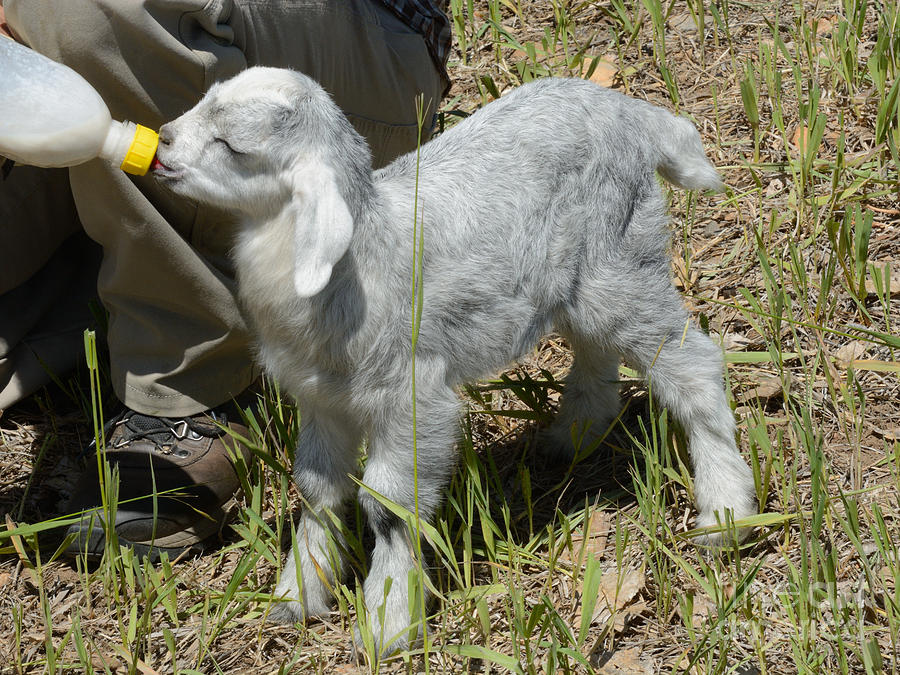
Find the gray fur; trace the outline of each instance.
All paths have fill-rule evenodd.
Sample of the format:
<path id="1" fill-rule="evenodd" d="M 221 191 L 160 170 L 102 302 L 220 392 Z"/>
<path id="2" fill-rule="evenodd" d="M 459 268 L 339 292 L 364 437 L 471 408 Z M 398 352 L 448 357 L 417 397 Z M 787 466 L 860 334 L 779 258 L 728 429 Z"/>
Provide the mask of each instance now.
<path id="1" fill-rule="evenodd" d="M 753 476 L 736 449 L 734 421 L 723 390 L 720 349 L 692 325 L 669 276 L 667 213 L 655 173 L 692 190 L 722 187 L 692 124 L 659 108 L 581 80 L 545 79 L 517 88 L 411 154 L 372 174 L 368 148 L 323 90 L 309 78 L 288 70 L 252 69 L 212 89 L 195 108 L 163 128 L 157 176 L 185 197 L 231 209 L 242 221 L 234 251 L 241 301 L 258 337 L 260 362 L 299 403 L 303 421 L 293 474 L 311 508 L 305 510 L 276 593 L 288 600 L 276 612 L 284 620 L 329 613 L 333 584 L 342 570 L 325 555 L 329 510 L 339 513 L 356 488 L 348 475 L 355 472 L 361 443 L 368 442 L 365 485 L 412 510 L 413 506 L 411 359 L 414 199 L 418 174 L 417 218 L 424 230 L 424 300 L 416 358 L 419 508 L 427 520 L 434 516 L 454 467 L 459 408 L 456 385 L 499 371 L 534 347 L 539 338 L 555 328 L 570 340 L 576 353 L 558 420 L 543 438 L 568 448 L 573 423 L 601 433 L 618 411 L 617 366 L 622 356 L 651 380 L 653 393 L 682 423 L 689 437 L 700 526 L 715 524 L 729 508 L 736 519 L 755 513 Z M 366 491 L 358 496 L 377 534 L 371 570 L 363 588 L 381 648 L 387 650 L 408 645 L 407 573 L 415 566 L 407 533 Z M 386 602 L 383 627 L 374 609 Z M 383 592 L 387 577 L 393 580 L 387 601 Z"/>

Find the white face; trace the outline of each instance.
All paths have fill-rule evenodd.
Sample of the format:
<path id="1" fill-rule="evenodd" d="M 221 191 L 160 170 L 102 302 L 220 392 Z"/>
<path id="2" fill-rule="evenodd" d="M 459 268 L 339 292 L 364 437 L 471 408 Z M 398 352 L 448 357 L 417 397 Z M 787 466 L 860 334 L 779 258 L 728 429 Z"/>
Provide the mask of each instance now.
<path id="1" fill-rule="evenodd" d="M 278 138 L 278 124 L 291 114 L 288 95 L 297 89 L 297 81 L 276 71 L 271 73 L 256 69 L 213 87 L 195 107 L 160 129 L 160 141 L 155 162 L 151 169 L 156 178 L 174 192 L 191 200 L 245 213 L 261 213 L 271 204 L 282 203 L 290 188 L 288 180 L 282 180 L 288 159 L 283 140 Z"/>

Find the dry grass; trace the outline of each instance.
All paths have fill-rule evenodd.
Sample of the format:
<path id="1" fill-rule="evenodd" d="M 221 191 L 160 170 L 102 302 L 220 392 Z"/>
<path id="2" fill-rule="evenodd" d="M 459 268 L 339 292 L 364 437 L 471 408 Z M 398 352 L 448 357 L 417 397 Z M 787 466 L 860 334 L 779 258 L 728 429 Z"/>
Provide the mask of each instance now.
<path id="1" fill-rule="evenodd" d="M 113 672 L 496 672 L 896 673 L 900 616 L 900 505 L 900 415 L 896 326 L 900 324 L 900 191 L 896 166 L 900 119 L 891 91 L 900 65 L 896 3 L 712 3 L 642 0 L 604 3 L 454 0 L 457 50 L 450 63 L 454 86 L 446 111 L 470 112 L 508 88 L 539 74 L 588 75 L 693 118 L 730 189 L 723 196 L 672 193 L 674 276 L 700 323 L 723 343 L 744 455 L 752 460 L 765 513 L 749 545 L 714 556 L 697 551 L 689 541 L 693 513 L 681 439 L 623 368 L 625 413 L 604 444 L 575 467 L 543 467 L 529 447 L 535 426 L 551 415 L 559 395 L 555 383 L 569 364 L 565 345 L 552 338 L 503 380 L 475 384 L 467 393 L 471 409 L 520 412 L 469 414 L 460 468 L 438 525 L 443 548 L 430 563 L 443 598 L 431 611 L 428 648 L 379 665 L 350 651 L 357 582 L 365 567 L 366 534 L 351 538 L 356 578 L 348 578 L 332 621 L 282 628 L 261 622 L 278 568 L 280 538 L 297 497 L 284 474 L 260 463 L 234 530 L 218 552 L 153 568 L 119 554 L 92 570 L 48 560 L 54 540 L 2 535 L 0 613 L 0 672 L 105 670 Z M 42 395 L 2 416 L 0 511 L 17 523 L 38 523 L 58 514 L 78 449 L 91 438 L 84 395 Z M 259 443 L 285 465 L 297 419 L 289 407 L 269 405 Z M 889 291 L 877 278 L 888 262 L 895 272 Z M 872 61 L 884 58 L 884 77 Z"/>

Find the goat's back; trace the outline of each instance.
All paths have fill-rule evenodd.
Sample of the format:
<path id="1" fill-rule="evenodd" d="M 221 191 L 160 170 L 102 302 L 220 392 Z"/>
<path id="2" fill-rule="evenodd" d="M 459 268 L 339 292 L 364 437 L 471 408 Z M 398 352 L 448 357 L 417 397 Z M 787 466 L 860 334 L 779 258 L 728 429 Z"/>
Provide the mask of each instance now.
<path id="1" fill-rule="evenodd" d="M 663 153 L 655 142 L 659 114 L 675 120 L 668 112 L 582 80 L 544 79 L 521 87 L 482 109 L 422 147 L 420 153 L 409 153 L 375 174 L 376 187 L 388 212 L 386 223 L 398 230 L 397 246 L 409 248 L 393 254 L 401 271 L 397 279 L 410 279 L 412 260 L 413 199 L 417 194 L 416 219 L 423 228 L 425 294 L 420 335 L 420 354 L 442 354 L 459 381 L 498 369 L 532 347 L 588 278 L 614 288 L 622 278 L 621 270 L 641 265 L 654 268 L 654 275 L 668 281 L 666 214 L 655 173 Z M 405 297 L 395 299 L 398 304 L 409 300 L 409 285 L 397 282 Z M 384 259 L 384 249 L 371 254 Z"/>

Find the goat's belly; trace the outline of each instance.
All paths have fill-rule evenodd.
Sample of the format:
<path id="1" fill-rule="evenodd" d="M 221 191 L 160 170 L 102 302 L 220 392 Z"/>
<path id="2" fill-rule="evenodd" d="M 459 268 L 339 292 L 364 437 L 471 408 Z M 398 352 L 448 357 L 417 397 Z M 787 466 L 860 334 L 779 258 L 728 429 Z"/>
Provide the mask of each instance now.
<path id="1" fill-rule="evenodd" d="M 500 312 L 492 323 L 476 326 L 447 327 L 444 333 L 434 338 L 438 348 L 442 353 L 448 370 L 448 379 L 455 384 L 460 384 L 494 374 L 520 359 L 534 348 L 542 337 L 551 331 L 550 318 L 535 313 L 524 320 L 520 317 L 505 322 Z"/>

